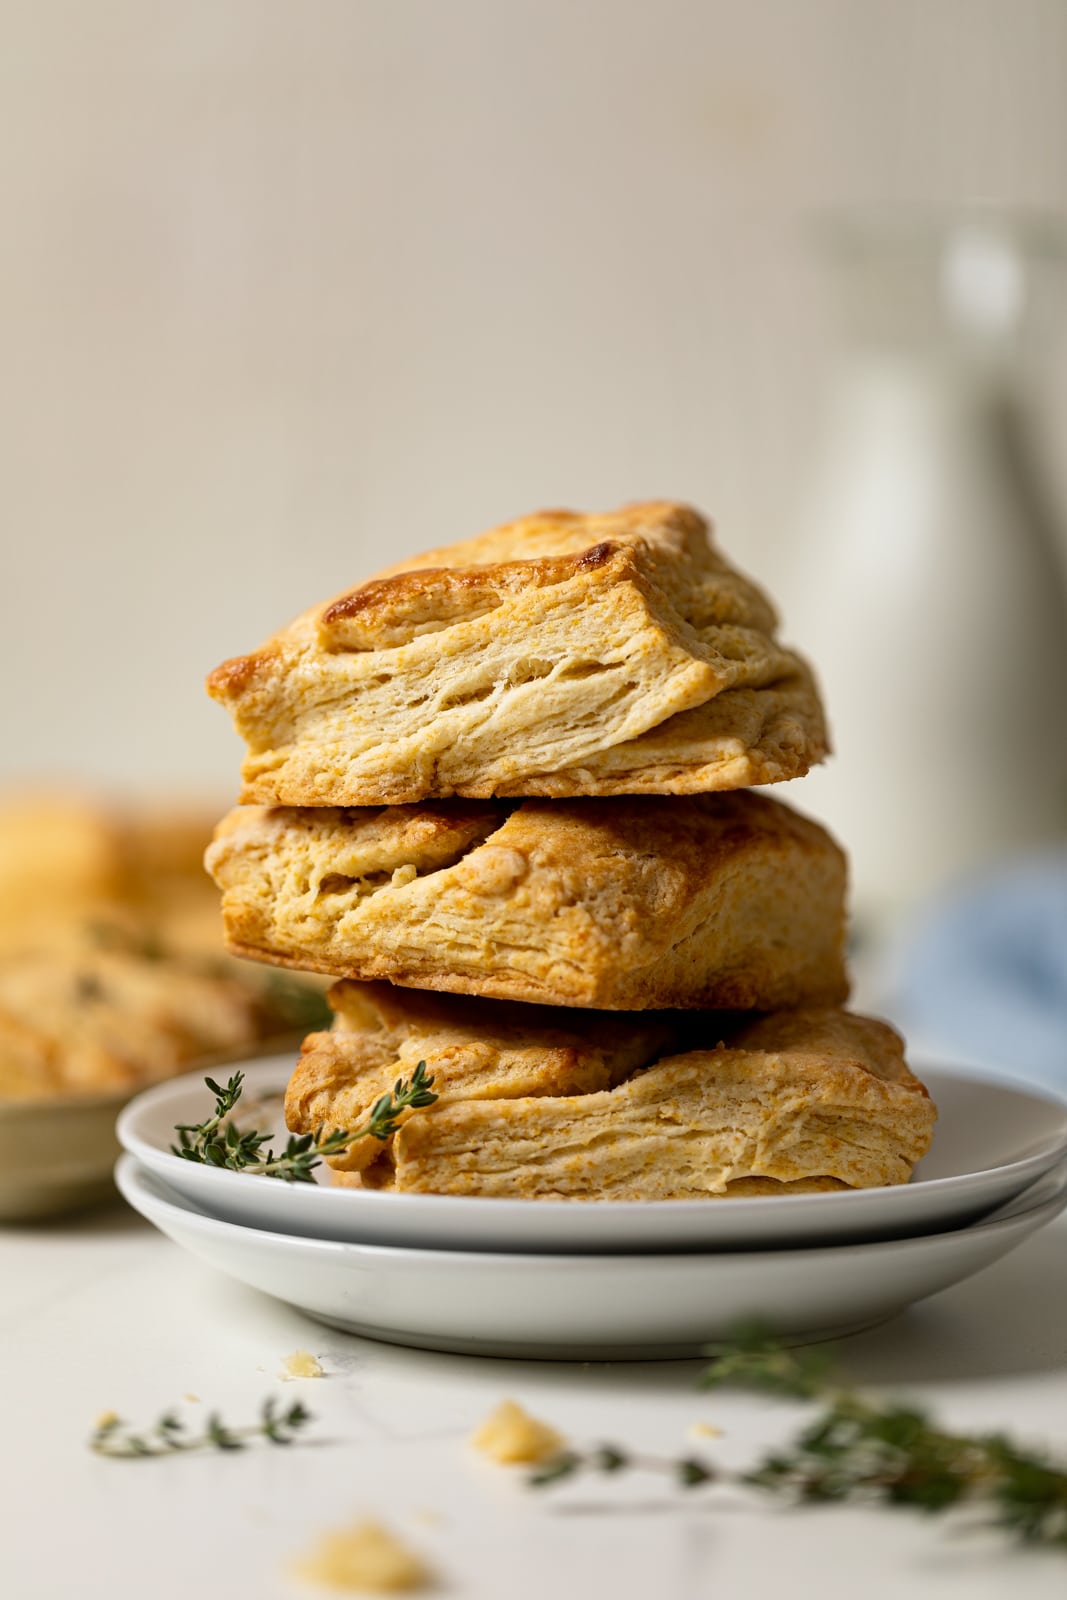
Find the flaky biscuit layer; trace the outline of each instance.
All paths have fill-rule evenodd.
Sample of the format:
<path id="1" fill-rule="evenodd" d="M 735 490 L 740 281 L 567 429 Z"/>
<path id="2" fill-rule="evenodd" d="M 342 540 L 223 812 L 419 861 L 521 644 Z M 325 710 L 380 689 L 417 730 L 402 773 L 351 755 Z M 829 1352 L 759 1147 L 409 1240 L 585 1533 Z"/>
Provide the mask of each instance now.
<path id="1" fill-rule="evenodd" d="M 286 1091 L 286 1121 L 292 1132 L 336 1131 L 362 1125 L 377 1099 L 402 1078 L 409 1079 L 421 1061 L 432 1078 L 440 1104 L 455 1098 L 486 1098 L 587 1093 L 610 1087 L 677 1046 L 685 1032 L 682 1014 L 645 1012 L 637 1018 L 399 989 L 385 983 L 344 982 L 334 985 L 328 996 L 337 1016 L 333 1030 L 308 1035 Z M 331 1163 L 340 1169 L 359 1170 L 381 1157 L 381 1145 L 363 1139 Z"/>
<path id="2" fill-rule="evenodd" d="M 717 1047 L 666 1058 L 611 1090 L 565 1097 L 456 1101 L 413 1114 L 394 1137 L 395 1188 L 400 1192 L 524 1198 L 650 1200 L 726 1196 L 757 1180 L 789 1185 L 829 1180 L 855 1188 L 904 1183 L 930 1144 L 937 1110 L 904 1062 L 901 1040 L 887 1025 L 839 1011 L 796 1013 L 740 1029 Z"/>
<path id="3" fill-rule="evenodd" d="M 779 803 L 748 791 L 715 795 L 521 802 L 442 802 L 384 809 L 238 808 L 220 824 L 206 864 L 222 889 L 226 941 L 237 954 L 331 974 L 533 1003 L 629 1010 L 699 1007 L 766 1010 L 843 1000 L 846 866 L 843 855 L 825 830 Z"/>
<path id="4" fill-rule="evenodd" d="M 684 793 L 733 788 L 800 776 L 828 753 L 828 738 L 816 687 L 803 660 L 777 643 L 775 613 L 763 593 L 713 549 L 701 516 L 672 502 L 650 502 L 600 516 L 551 511 L 510 523 L 474 540 L 414 557 L 324 605 L 311 608 L 254 653 L 225 662 L 208 679 L 209 692 L 228 708 L 248 746 L 242 800 L 264 804 L 361 806 L 454 796 Z"/>

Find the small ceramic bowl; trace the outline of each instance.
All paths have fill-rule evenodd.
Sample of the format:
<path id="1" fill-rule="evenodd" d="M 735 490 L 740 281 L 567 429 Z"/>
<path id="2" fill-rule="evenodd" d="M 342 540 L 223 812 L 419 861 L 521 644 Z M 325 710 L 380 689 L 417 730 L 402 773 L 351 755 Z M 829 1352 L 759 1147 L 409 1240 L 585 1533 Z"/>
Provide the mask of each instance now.
<path id="1" fill-rule="evenodd" d="M 112 1171 L 119 1148 L 114 1126 L 119 1112 L 137 1091 L 129 1087 L 99 1095 L 0 1101 L 0 1222 L 30 1221 L 97 1204 L 114 1194 Z"/>
<path id="2" fill-rule="evenodd" d="M 96 1095 L 74 1094 L 27 1099 L 0 1099 L 0 1223 L 17 1223 L 56 1216 L 98 1204 L 116 1196 L 113 1173 L 120 1150 L 115 1123 L 122 1109 L 144 1089 L 145 1085 L 128 1085 Z M 239 1063 L 264 1051 L 285 1052 L 283 1059 L 294 1060 L 302 1035 L 283 1035 L 245 1046 L 241 1051 L 207 1057 L 188 1063 L 183 1071 L 202 1075 Z"/>

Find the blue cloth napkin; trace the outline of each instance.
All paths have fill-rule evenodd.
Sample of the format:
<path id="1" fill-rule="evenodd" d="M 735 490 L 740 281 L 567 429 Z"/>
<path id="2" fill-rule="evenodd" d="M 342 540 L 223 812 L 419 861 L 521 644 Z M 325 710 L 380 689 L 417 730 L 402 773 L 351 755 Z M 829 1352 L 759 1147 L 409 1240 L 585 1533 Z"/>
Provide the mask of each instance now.
<path id="1" fill-rule="evenodd" d="M 1067 1092 L 1067 853 L 1066 849 L 1030 856 L 975 879 L 932 906 L 903 941 L 898 957 L 892 1013 L 906 1032 L 921 1033 L 946 1052 Z"/>

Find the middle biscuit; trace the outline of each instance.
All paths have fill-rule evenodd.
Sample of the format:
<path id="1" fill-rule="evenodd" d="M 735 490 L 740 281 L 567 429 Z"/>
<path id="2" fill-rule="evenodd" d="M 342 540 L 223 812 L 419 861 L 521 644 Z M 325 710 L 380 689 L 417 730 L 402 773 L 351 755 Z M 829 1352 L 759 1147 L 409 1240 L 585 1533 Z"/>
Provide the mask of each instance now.
<path id="1" fill-rule="evenodd" d="M 445 802 L 361 809 L 238 807 L 221 823 L 205 860 L 221 889 L 227 943 L 236 954 L 339 976 L 535 1003 L 614 1010 L 709 1008 L 772 1010 L 841 1002 L 848 992 L 844 963 L 846 865 L 843 854 L 823 828 L 763 795 L 742 791 L 714 795 L 512 802 Z"/>

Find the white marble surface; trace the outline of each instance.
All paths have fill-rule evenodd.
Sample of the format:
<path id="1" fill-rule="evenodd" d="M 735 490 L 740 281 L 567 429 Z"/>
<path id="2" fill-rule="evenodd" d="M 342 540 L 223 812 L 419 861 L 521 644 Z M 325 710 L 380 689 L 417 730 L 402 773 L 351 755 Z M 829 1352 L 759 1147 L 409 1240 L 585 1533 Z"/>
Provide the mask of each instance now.
<path id="1" fill-rule="evenodd" d="M 661 1452 L 698 1451 L 736 1465 L 783 1437 L 800 1413 L 779 1403 L 696 1391 L 697 1363 L 557 1365 L 442 1356 L 378 1345 L 337 1334 L 200 1266 L 119 1207 L 78 1222 L 0 1232 L 0 1358 L 4 1374 L 1 1592 L 10 1600 L 117 1600 L 144 1595 L 160 1600 L 249 1592 L 269 1599 L 316 1594 L 287 1577 L 287 1566 L 322 1530 L 367 1515 L 383 1518 L 434 1567 L 440 1594 L 494 1600 L 603 1595 L 619 1600 L 819 1595 L 820 1600 L 887 1600 L 905 1593 L 944 1600 L 1059 1600 L 1067 1584 L 1067 1559 L 1009 1548 L 997 1536 L 887 1511 L 840 1509 L 788 1513 L 732 1491 L 681 1493 L 649 1476 L 584 1482 L 534 1494 L 516 1472 L 494 1466 L 470 1451 L 466 1436 L 501 1397 L 512 1396 L 580 1442 L 614 1440 Z M 1067 1220 L 1060 1220 L 1001 1263 L 890 1324 L 842 1343 L 840 1357 L 857 1380 L 915 1394 L 955 1426 L 1009 1429 L 1067 1454 Z M 92 1422 L 106 1408 L 145 1425 L 187 1393 L 190 1416 L 216 1405 L 234 1423 L 251 1418 L 266 1394 L 303 1398 L 317 1417 L 306 1444 L 132 1463 L 95 1458 L 84 1444 Z M 319 1355 L 327 1378 L 280 1382 L 281 1359 L 299 1347 Z M 693 1440 L 688 1429 L 704 1420 L 725 1430 L 718 1440 Z"/>

